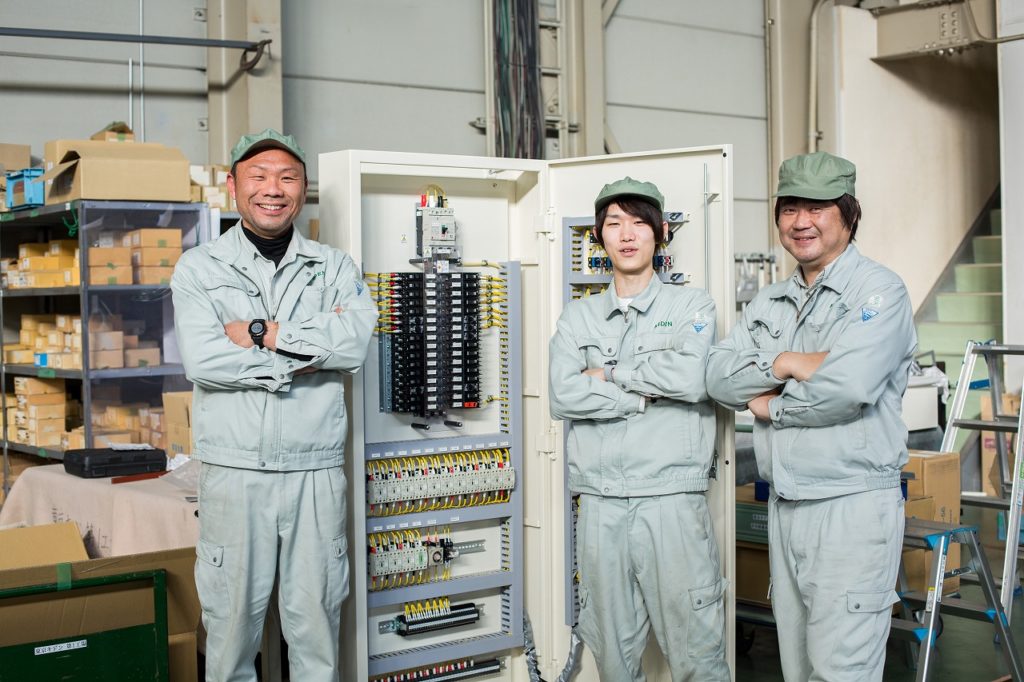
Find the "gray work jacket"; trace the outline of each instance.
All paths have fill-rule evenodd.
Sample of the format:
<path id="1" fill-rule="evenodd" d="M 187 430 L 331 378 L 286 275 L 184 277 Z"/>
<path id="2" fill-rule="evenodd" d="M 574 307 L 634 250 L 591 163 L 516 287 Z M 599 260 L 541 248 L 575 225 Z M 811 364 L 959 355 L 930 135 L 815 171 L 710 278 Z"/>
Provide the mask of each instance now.
<path id="1" fill-rule="evenodd" d="M 342 373 L 356 373 L 364 361 L 378 311 L 351 257 L 336 249 L 304 238 L 295 230 L 289 251 L 274 275 L 274 294 L 264 290 L 256 248 L 244 235 L 240 223 L 215 240 L 184 252 L 171 279 L 177 337 L 187 378 L 194 383 L 193 412 L 194 453 L 201 461 L 224 466 L 271 471 L 311 470 L 342 465 L 347 427 Z M 257 347 L 243 348 L 230 341 L 223 330 L 226 322 L 260 318 L 279 322 L 277 347 L 312 359 L 300 360 Z M 314 367 L 319 371 L 297 374 L 306 367 Z"/>
<path id="2" fill-rule="evenodd" d="M 771 421 L 754 420 L 754 445 L 760 475 L 774 486 L 777 495 L 787 499 L 819 499 L 899 485 L 900 470 L 907 460 L 907 430 L 901 418 L 902 399 L 916 343 L 912 309 L 904 283 L 895 273 L 865 257 L 852 245 L 825 269 L 810 288 L 805 285 L 799 267 L 788 280 L 765 287 L 749 305 L 728 338 L 711 348 L 707 380 L 709 395 L 732 410 L 743 410 L 752 398 L 777 387 L 782 393 L 769 402 Z M 809 381 L 780 381 L 771 370 L 775 359 L 782 351 L 829 353 Z"/>
<path id="3" fill-rule="evenodd" d="M 646 289 L 631 301 L 625 314 L 618 308 L 613 284 L 601 294 L 570 302 L 562 313 L 550 345 L 550 401 L 552 418 L 571 420 L 568 436 L 569 488 L 571 492 L 620 497 L 647 496 L 707 490 L 715 433 L 715 415 L 704 385 L 705 360 L 715 332 L 715 305 L 705 290 L 664 284 L 655 275 Z M 583 369 L 601 368 L 614 362 L 613 381 L 608 382 L 582 374 Z"/>

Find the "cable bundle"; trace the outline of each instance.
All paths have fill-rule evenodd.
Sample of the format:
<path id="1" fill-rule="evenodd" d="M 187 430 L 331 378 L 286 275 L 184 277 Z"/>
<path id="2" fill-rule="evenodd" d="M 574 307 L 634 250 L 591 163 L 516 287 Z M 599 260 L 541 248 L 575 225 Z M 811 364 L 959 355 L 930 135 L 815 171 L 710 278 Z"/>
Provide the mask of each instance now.
<path id="1" fill-rule="evenodd" d="M 544 159 L 544 145 L 545 127 L 540 78 L 538 27 L 536 0 L 494 0 L 494 34 L 496 154 L 500 157 Z"/>

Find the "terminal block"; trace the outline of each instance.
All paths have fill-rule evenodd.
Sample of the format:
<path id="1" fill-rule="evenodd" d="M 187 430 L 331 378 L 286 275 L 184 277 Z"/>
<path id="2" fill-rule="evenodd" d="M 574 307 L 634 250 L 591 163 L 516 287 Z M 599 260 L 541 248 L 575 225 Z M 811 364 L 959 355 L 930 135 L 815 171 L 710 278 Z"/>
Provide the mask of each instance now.
<path id="1" fill-rule="evenodd" d="M 481 607 L 471 602 L 451 605 L 449 597 L 405 604 L 403 614 L 379 624 L 379 632 L 383 634 L 392 632 L 404 637 L 473 624 L 479 620 L 481 615 Z"/>
<path id="2" fill-rule="evenodd" d="M 515 485 L 515 472 L 510 463 L 510 454 L 508 448 L 382 460 L 368 460 L 366 464 L 368 516 L 383 516 L 507 502 Z"/>
<path id="3" fill-rule="evenodd" d="M 368 535 L 368 567 L 371 591 L 390 589 L 450 579 L 449 563 L 463 554 L 484 551 L 483 542 L 454 543 L 450 537 L 450 532 L 447 528 L 443 533 L 423 533 L 418 530 L 405 530 L 398 532 L 373 533 Z"/>
<path id="4" fill-rule="evenodd" d="M 458 682 L 501 672 L 504 666 L 500 660 L 492 659 L 477 661 L 470 659 L 463 659 L 387 675 L 373 678 L 370 682 Z"/>

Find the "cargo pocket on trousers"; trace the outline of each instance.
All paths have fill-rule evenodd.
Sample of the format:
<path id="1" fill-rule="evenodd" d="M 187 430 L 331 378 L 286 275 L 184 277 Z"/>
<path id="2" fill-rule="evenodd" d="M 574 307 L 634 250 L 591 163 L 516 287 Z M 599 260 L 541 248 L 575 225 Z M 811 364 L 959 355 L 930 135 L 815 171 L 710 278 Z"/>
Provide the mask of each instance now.
<path id="1" fill-rule="evenodd" d="M 198 594 L 204 611 L 214 617 L 220 618 L 225 616 L 229 611 L 227 583 L 223 567 L 224 557 L 224 547 L 201 539 L 196 544 L 197 561 L 195 571 L 196 585 Z"/>
<path id="2" fill-rule="evenodd" d="M 347 555 L 347 539 L 345 535 L 341 535 L 332 539 L 330 543 L 329 568 L 329 594 L 336 599 L 338 604 L 344 601 L 349 593 L 349 565 Z"/>
<path id="3" fill-rule="evenodd" d="M 579 612 L 576 629 L 578 634 L 586 646 L 590 648 L 596 657 L 600 654 L 600 639 L 597 635 L 597 629 L 594 624 L 595 620 L 592 611 L 593 606 L 589 602 L 589 593 L 588 589 L 579 583 L 578 588 Z"/>
<path id="4" fill-rule="evenodd" d="M 880 591 L 847 591 L 846 597 L 845 623 L 837 628 L 843 632 L 842 636 L 838 637 L 833 658 L 833 669 L 842 670 L 855 670 L 875 665 L 877 660 L 883 655 L 891 619 L 891 606 L 899 600 L 894 590 L 889 589 Z"/>
<path id="5" fill-rule="evenodd" d="M 710 585 L 690 589 L 689 594 L 691 610 L 690 619 L 687 629 L 687 653 L 690 658 L 698 658 L 719 657 L 724 655 L 724 637 L 725 625 L 723 596 L 727 582 L 724 578 L 720 578 Z"/>

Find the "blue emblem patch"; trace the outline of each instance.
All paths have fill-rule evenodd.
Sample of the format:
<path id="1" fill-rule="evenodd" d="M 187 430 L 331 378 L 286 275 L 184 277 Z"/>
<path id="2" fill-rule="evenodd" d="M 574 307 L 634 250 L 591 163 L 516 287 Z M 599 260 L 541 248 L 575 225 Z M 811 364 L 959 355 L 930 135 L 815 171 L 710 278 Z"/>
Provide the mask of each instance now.
<path id="1" fill-rule="evenodd" d="M 694 318 L 692 324 L 693 328 L 696 333 L 700 333 L 704 328 L 708 326 L 710 320 L 702 313 L 697 313 Z"/>
<path id="2" fill-rule="evenodd" d="M 877 310 L 871 309 L 866 307 L 861 309 L 861 313 L 862 321 L 868 321 L 877 316 L 878 312 Z"/>
<path id="3" fill-rule="evenodd" d="M 364 285 L 362 281 L 360 280 L 356 280 L 355 282 L 355 286 L 357 295 L 361 295 L 364 289 Z"/>

